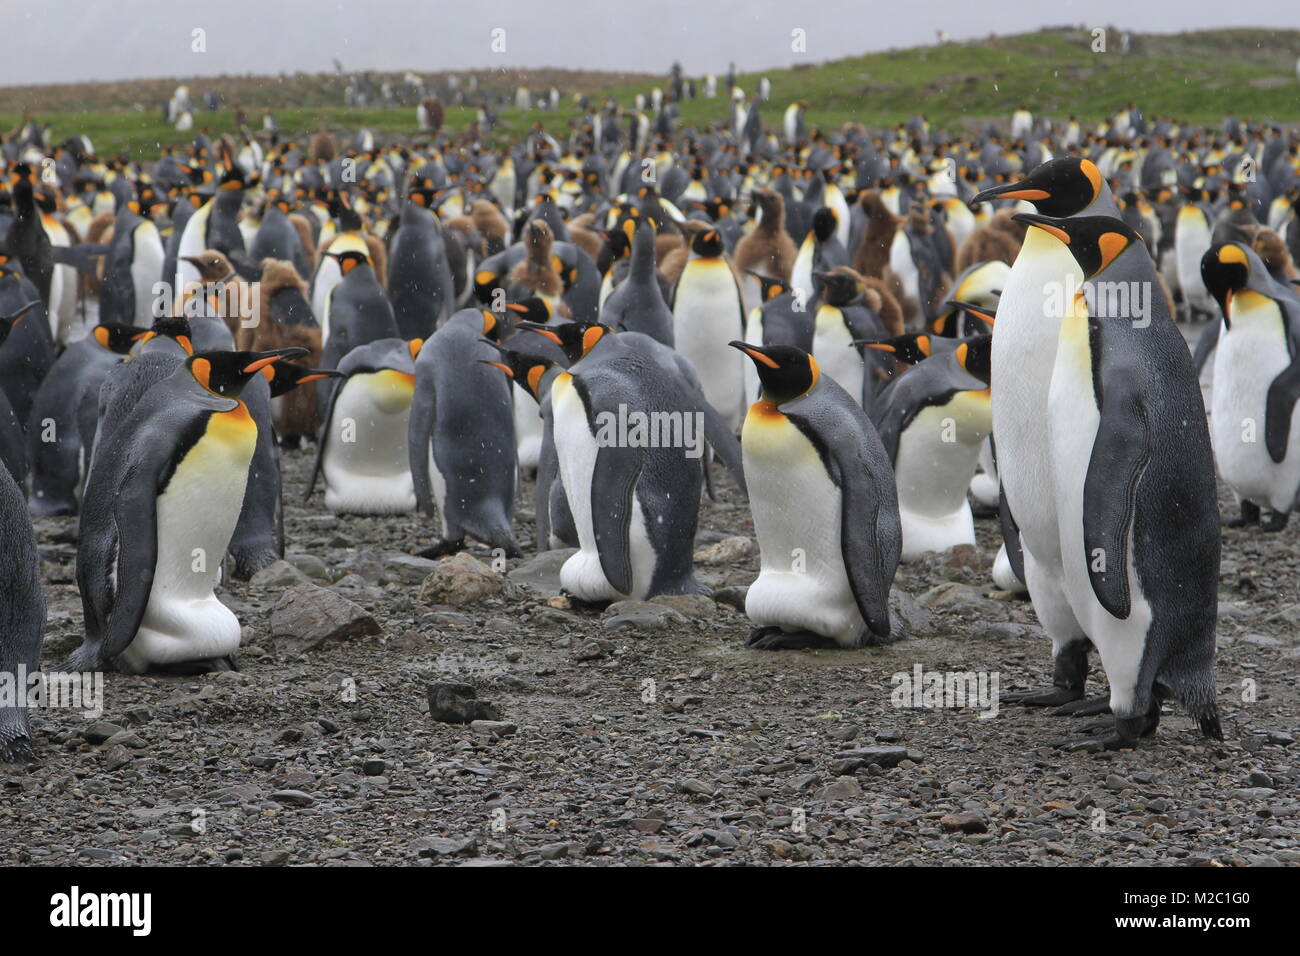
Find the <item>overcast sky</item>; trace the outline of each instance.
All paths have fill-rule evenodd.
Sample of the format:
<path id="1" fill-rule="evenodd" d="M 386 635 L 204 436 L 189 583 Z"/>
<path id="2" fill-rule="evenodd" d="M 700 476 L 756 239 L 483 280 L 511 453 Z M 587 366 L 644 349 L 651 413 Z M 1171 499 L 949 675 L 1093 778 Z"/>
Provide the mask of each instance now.
<path id="1" fill-rule="evenodd" d="M 1170 32 L 1228 26 L 1300 28 L 1300 1 L 1280 0 L 1002 0 L 996 3 L 947 0 L 589 0 L 267 0 L 3 0 L 5 53 L 0 58 L 0 85 L 231 73 L 330 72 L 335 56 L 349 69 L 434 70 L 501 67 L 552 67 L 664 72 L 676 57 L 688 73 L 724 72 L 730 59 L 743 71 L 832 59 L 870 51 L 932 43 L 939 28 L 955 39 L 1024 32 L 1046 25 L 1112 25 L 1141 32 Z M 791 30 L 806 30 L 806 54 L 791 52 Z M 206 30 L 206 53 L 192 52 L 192 30 Z M 505 52 L 492 52 L 492 30 L 504 29 Z"/>

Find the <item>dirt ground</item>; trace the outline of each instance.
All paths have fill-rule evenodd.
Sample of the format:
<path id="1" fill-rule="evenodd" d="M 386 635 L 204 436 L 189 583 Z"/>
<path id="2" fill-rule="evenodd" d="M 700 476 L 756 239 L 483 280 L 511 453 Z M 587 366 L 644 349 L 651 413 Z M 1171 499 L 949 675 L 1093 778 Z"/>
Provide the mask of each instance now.
<path id="1" fill-rule="evenodd" d="M 890 701 L 896 673 L 970 671 L 996 673 L 1002 691 L 1050 680 L 1049 646 L 1028 603 L 996 595 L 987 570 L 997 542 L 994 519 L 979 518 L 980 553 L 938 556 L 901 568 L 896 584 L 906 632 L 898 643 L 859 651 L 755 652 L 744 649 L 748 620 L 724 601 L 694 600 L 624 614 L 554 607 L 556 557 L 533 559 L 530 506 L 522 504 L 516 521 L 526 558 L 509 562 L 512 581 L 501 596 L 464 607 L 433 606 L 418 599 L 423 571 L 400 558 L 429 543 L 432 524 L 416 516 L 335 519 L 320 499 L 299 505 L 311 459 L 303 450 L 284 456 L 289 561 L 374 615 L 383 633 L 333 641 L 297 656 L 270 635 L 269 616 L 284 588 L 236 583 L 222 593 L 245 627 L 238 671 L 193 677 L 107 675 L 104 712 L 97 722 L 68 709 L 36 712 L 39 763 L 0 766 L 0 864 L 427 865 L 559 864 L 1272 865 L 1300 863 L 1293 754 L 1299 716 L 1300 521 L 1278 534 L 1227 530 L 1220 588 L 1218 686 L 1227 742 L 1203 741 L 1184 712 L 1168 706 L 1158 733 L 1135 751 L 1075 755 L 1050 748 L 1081 721 L 1006 706 L 989 719 L 973 708 L 905 709 Z M 58 663 L 81 639 L 81 609 L 74 582 L 75 547 L 64 540 L 72 519 L 38 521 L 50 603 L 44 661 Z M 425 687 L 436 679 L 466 682 L 499 708 L 504 727 L 473 728 L 430 720 Z M 701 556 L 700 578 L 729 600 L 757 574 L 752 543 L 730 541 Z M 705 503 L 697 548 L 753 533 L 747 507 L 726 478 L 718 501 Z M 1090 693 L 1104 689 L 1095 664 Z"/>

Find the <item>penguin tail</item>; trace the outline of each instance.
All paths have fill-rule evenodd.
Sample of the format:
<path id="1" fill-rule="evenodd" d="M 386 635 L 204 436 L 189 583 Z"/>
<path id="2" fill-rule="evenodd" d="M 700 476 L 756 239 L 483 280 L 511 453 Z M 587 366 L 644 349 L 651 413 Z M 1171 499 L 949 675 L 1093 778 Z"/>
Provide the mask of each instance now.
<path id="1" fill-rule="evenodd" d="M 1211 702 L 1208 707 L 1193 711 L 1192 715 L 1196 720 L 1204 737 L 1220 741 L 1224 740 L 1217 704 Z"/>
<path id="2" fill-rule="evenodd" d="M 1220 741 L 1224 740 L 1219 710 L 1217 703 L 1217 693 L 1211 673 L 1182 684 L 1177 695 L 1198 725 L 1204 737 Z"/>
<path id="3" fill-rule="evenodd" d="M 36 753 L 34 743 L 32 739 L 25 729 L 11 728 L 0 729 L 0 764 L 7 763 L 24 763 L 34 760 Z"/>

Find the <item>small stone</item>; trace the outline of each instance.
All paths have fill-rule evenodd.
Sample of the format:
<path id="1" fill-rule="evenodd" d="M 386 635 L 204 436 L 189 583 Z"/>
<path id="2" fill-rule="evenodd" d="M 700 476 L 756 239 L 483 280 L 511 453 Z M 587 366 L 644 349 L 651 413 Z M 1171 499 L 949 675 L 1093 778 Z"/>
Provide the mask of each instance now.
<path id="1" fill-rule="evenodd" d="M 743 536 L 733 536 L 694 551 L 694 559 L 696 563 L 707 565 L 724 565 L 742 562 L 757 553 L 757 546 L 751 538 Z"/>
<path id="2" fill-rule="evenodd" d="M 988 832 L 988 822 L 979 812 L 968 811 L 944 815 L 940 820 L 940 827 L 947 832 L 960 832 L 966 834 L 980 834 Z"/>
<path id="3" fill-rule="evenodd" d="M 281 559 L 256 572 L 249 581 L 249 586 L 261 588 L 287 587 L 299 584 L 309 583 L 309 578 L 296 566 L 285 560 Z"/>
<path id="4" fill-rule="evenodd" d="M 661 831 L 665 825 L 663 820 L 639 818 L 629 821 L 629 825 L 635 830 L 641 833 L 650 834 L 655 834 Z"/>
<path id="5" fill-rule="evenodd" d="M 371 777 L 384 776 L 388 771 L 390 766 L 387 760 L 379 759 L 369 759 L 363 762 L 362 769 L 364 774 Z"/>
<path id="6" fill-rule="evenodd" d="M 821 802 L 848 801 L 862 795 L 862 788 L 855 777 L 842 777 L 838 780 L 814 792 L 813 799 Z"/>
<path id="7" fill-rule="evenodd" d="M 553 860 L 562 858 L 568 856 L 568 844 L 564 843 L 553 843 L 541 847 L 539 851 L 544 860 Z"/>
<path id="8" fill-rule="evenodd" d="M 260 865 L 267 867 L 281 867 L 286 865 L 290 858 L 290 852 L 282 850 L 271 850 L 260 853 Z"/>
<path id="9" fill-rule="evenodd" d="M 104 761 L 106 770 L 110 772 L 132 763 L 133 757 L 129 749 L 124 746 L 118 745 L 110 748 L 106 751 Z"/>
<path id="10" fill-rule="evenodd" d="M 331 576 L 328 568 L 323 561 L 313 555 L 303 554 L 287 554 L 285 560 L 313 580 L 328 581 Z"/>
<path id="11" fill-rule="evenodd" d="M 773 854 L 782 859 L 788 859 L 794 854 L 794 848 L 789 842 L 780 839 L 776 839 L 768 842 L 768 847 Z"/>
<path id="12" fill-rule="evenodd" d="M 835 754 L 837 759 L 859 759 L 868 764 L 875 764 L 883 768 L 890 768 L 898 765 L 907 759 L 909 754 L 906 748 L 886 746 L 874 746 L 851 749 Z"/>
<path id="13" fill-rule="evenodd" d="M 271 793 L 270 799 L 277 802 L 296 807 L 309 807 L 315 803 L 315 798 L 300 790 L 282 790 Z"/>
<path id="14" fill-rule="evenodd" d="M 470 722 L 470 730 L 477 734 L 497 739 L 515 734 L 518 729 L 516 724 L 503 721 L 481 719 Z"/>
<path id="15" fill-rule="evenodd" d="M 426 692 L 429 704 L 429 715 L 435 721 L 458 724 L 468 724 L 476 720 L 496 721 L 501 717 L 497 707 L 488 701 L 477 699 L 477 692 L 471 685 L 459 682 L 440 681 L 429 684 Z"/>
<path id="16" fill-rule="evenodd" d="M 101 744 L 118 734 L 123 732 L 123 728 L 115 724 L 104 721 L 96 721 L 81 731 L 81 735 L 83 739 L 92 744 Z"/>
<path id="17" fill-rule="evenodd" d="M 650 602 L 634 601 L 620 601 L 612 604 L 605 610 L 603 625 L 609 629 L 625 629 L 635 631 L 660 631 L 681 628 L 688 624 L 688 618 L 667 606 Z"/>
<path id="18" fill-rule="evenodd" d="M 506 575 L 510 583 L 537 597 L 546 598 L 558 595 L 561 589 L 560 580 L 560 570 L 565 563 L 578 549 L 559 549 L 541 552 L 534 557 L 523 562 Z"/>
<path id="19" fill-rule="evenodd" d="M 713 596 L 715 603 L 723 604 L 743 613 L 745 612 L 745 603 L 749 586 L 741 585 L 722 587 L 714 591 Z"/>
<path id="20" fill-rule="evenodd" d="M 715 792 L 714 788 L 695 778 L 689 778 L 678 782 L 678 790 L 683 793 L 687 794 L 696 795 L 713 796 Z"/>
<path id="21" fill-rule="evenodd" d="M 443 605 L 462 606 L 475 603 L 502 593 L 503 587 L 502 578 L 489 567 L 466 552 L 460 552 L 452 556 L 439 560 L 435 569 L 424 581 L 419 592 L 419 599 L 427 603 Z"/>
<path id="22" fill-rule="evenodd" d="M 651 603 L 662 605 L 690 618 L 710 618 L 717 612 L 717 605 L 713 599 L 702 594 L 676 594 L 674 595 L 657 595 L 651 599 Z"/>
<path id="23" fill-rule="evenodd" d="M 1119 791 L 1133 786 L 1127 779 L 1117 774 L 1112 773 L 1106 776 L 1103 784 L 1106 789 L 1114 791 Z"/>
<path id="24" fill-rule="evenodd" d="M 476 836 L 471 836 L 466 839 L 457 839 L 434 836 L 418 837 L 410 843 L 410 847 L 421 857 L 452 856 L 466 856 L 473 857 L 478 855 L 477 840 Z"/>

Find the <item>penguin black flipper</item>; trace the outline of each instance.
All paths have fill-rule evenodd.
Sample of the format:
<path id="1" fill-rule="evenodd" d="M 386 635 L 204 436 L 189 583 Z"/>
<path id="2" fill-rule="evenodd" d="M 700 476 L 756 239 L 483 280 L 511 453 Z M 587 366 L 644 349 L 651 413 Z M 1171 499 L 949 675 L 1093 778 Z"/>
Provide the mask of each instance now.
<path id="1" fill-rule="evenodd" d="M 1093 590 L 1101 606 L 1116 618 L 1127 619 L 1131 608 L 1128 568 L 1129 562 L 1129 537 L 1134 515 L 1138 484 L 1150 460 L 1151 436 L 1147 413 L 1135 391 L 1107 384 L 1108 401 L 1103 401 L 1100 421 L 1085 480 L 1083 508 L 1085 557 Z"/>
<path id="2" fill-rule="evenodd" d="M 633 575 L 629 537 L 635 488 L 643 467 L 643 456 L 640 449 L 610 445 L 599 447 L 591 481 L 593 527 L 602 570 L 612 586 L 625 595 L 633 590 Z"/>
<path id="3" fill-rule="evenodd" d="M 841 492 L 841 547 L 845 569 L 858 609 L 872 634 L 880 638 L 890 637 L 889 593 L 901 548 L 902 533 L 896 498 L 882 500 L 880 489 L 893 489 L 895 480 L 893 474 L 882 474 L 877 466 L 882 460 L 888 472 L 889 461 L 881 448 L 876 449 L 881 457 L 873 461 L 869 446 L 855 440 L 833 440 L 838 430 L 833 422 L 806 417 L 788 406 L 782 409 L 787 418 L 807 437 L 822 458 L 831 479 Z M 875 432 L 862 409 L 854 405 L 847 413 L 862 416 L 861 426 L 869 436 Z"/>
<path id="4" fill-rule="evenodd" d="M 334 386 L 329 392 L 325 414 L 321 416 L 321 428 L 318 436 L 316 456 L 306 490 L 303 497 L 304 504 L 310 500 L 322 469 L 327 443 L 336 402 L 342 391 L 342 385 L 347 383 L 326 382 L 325 384 Z"/>
<path id="5" fill-rule="evenodd" d="M 1265 407 L 1265 444 L 1271 459 L 1276 463 L 1281 463 L 1286 456 L 1293 411 L 1300 398 L 1300 334 L 1296 327 L 1296 318 L 1289 314 L 1288 303 L 1282 300 L 1275 300 L 1289 333 L 1287 340 L 1292 362 L 1271 383 L 1267 391 Z"/>
<path id="6" fill-rule="evenodd" d="M 409 463 L 418 508 L 427 516 L 433 517 L 435 510 L 429 467 L 431 443 L 436 417 L 436 400 L 434 375 L 418 375 L 416 381 L 408 427 L 408 441 Z"/>
<path id="7" fill-rule="evenodd" d="M 110 252 L 110 246 L 103 244 L 87 244 L 72 246 L 52 246 L 52 256 L 55 263 L 74 267 L 78 272 L 87 275 L 97 275 L 98 264 L 96 260 L 105 256 Z"/>
<path id="8" fill-rule="evenodd" d="M 1026 584 L 1025 575 L 1023 550 L 1020 538 L 1019 528 L 1012 513 L 1003 488 L 999 482 L 999 502 L 998 517 L 1008 560 L 1017 579 L 1022 585 Z"/>
<path id="9" fill-rule="evenodd" d="M 703 416 L 705 441 L 732 475 L 742 494 L 748 500 L 748 492 L 743 470 L 741 446 L 735 435 L 720 414 L 701 396 L 700 403 Z"/>

